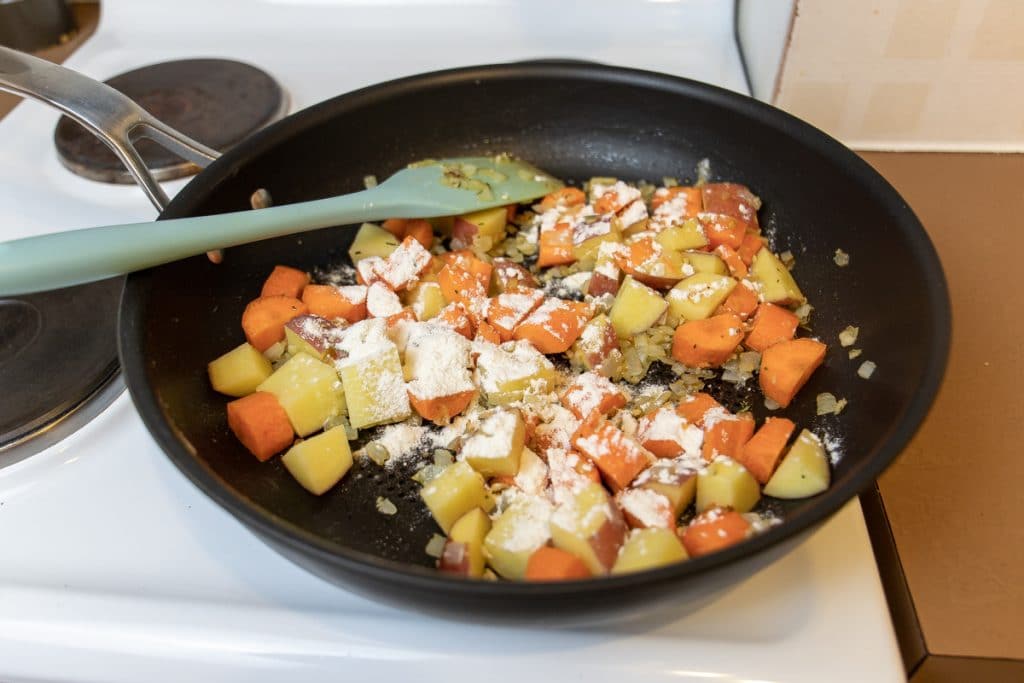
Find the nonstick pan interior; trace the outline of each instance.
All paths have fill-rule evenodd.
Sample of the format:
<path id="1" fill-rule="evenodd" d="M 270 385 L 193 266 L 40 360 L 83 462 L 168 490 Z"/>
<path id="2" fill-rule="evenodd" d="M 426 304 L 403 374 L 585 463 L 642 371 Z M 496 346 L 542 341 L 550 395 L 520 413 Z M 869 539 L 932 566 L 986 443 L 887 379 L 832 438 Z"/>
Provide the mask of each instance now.
<path id="1" fill-rule="evenodd" d="M 939 384 L 948 348 L 949 316 L 944 278 L 933 249 L 916 218 L 891 187 L 847 149 L 803 123 L 753 100 L 681 79 L 607 67 L 551 64 L 484 67 L 410 78 L 346 95 L 291 116 L 237 147 L 194 179 L 163 214 L 165 218 L 244 209 L 253 190 L 266 187 L 278 204 L 359 190 L 367 173 L 384 177 L 417 158 L 512 152 L 567 180 L 582 181 L 594 175 L 658 181 L 665 175 L 693 181 L 698 160 L 709 158 L 712 178 L 746 183 L 764 200 L 760 218 L 777 251 L 791 250 L 796 259 L 795 276 L 814 307 L 811 332 L 829 343 L 828 360 L 783 415 L 825 433 L 841 450 L 829 492 L 805 501 L 768 503 L 787 520 L 768 533 L 717 554 L 645 574 L 560 585 L 523 585 L 464 581 L 434 574 L 424 548 L 436 528 L 421 505 L 407 469 L 383 470 L 371 463 L 358 465 L 341 484 L 320 498 L 309 495 L 292 480 L 278 460 L 260 464 L 229 434 L 224 413 L 225 400 L 208 386 L 205 363 L 241 342 L 240 315 L 274 265 L 285 264 L 309 270 L 342 263 L 354 231 L 335 228 L 233 248 L 219 267 L 200 256 L 130 276 L 122 305 L 121 352 L 131 393 L 148 427 L 175 464 L 209 495 L 290 557 L 320 574 L 388 598 L 455 609 L 491 609 L 503 604 L 540 611 L 624 603 L 704 580 L 723 566 L 750 557 L 822 520 L 871 482 L 901 449 L 924 416 Z M 816 417 L 814 396 L 825 390 L 850 401 L 839 417 Z M 732 407 L 750 401 L 759 420 L 766 414 L 758 393 L 728 392 L 719 384 L 711 390 Z M 852 362 L 836 337 L 850 323 L 859 326 L 862 357 Z M 392 517 L 379 514 L 373 501 L 381 494 L 394 502 L 400 511 Z M 861 360 L 873 360 L 879 368 L 869 381 L 855 375 Z M 837 247 L 851 255 L 844 269 L 832 260 Z"/>

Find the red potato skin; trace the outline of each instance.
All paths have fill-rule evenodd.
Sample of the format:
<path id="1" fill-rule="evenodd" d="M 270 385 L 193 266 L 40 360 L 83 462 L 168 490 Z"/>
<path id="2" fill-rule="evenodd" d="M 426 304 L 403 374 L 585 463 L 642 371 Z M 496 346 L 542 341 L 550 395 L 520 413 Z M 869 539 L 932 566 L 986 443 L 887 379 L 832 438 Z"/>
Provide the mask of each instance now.
<path id="1" fill-rule="evenodd" d="M 479 230 L 477 225 L 460 217 L 455 217 L 452 230 L 452 237 L 453 243 L 464 247 L 472 244 Z"/>
<path id="2" fill-rule="evenodd" d="M 588 293 L 592 296 L 600 296 L 604 294 L 617 294 L 620 286 L 620 281 L 616 278 L 612 278 L 602 273 L 594 272 L 591 277 L 588 286 Z"/>
<path id="3" fill-rule="evenodd" d="M 465 576 L 468 576 L 470 572 L 470 563 L 468 550 L 465 544 L 448 539 L 444 545 L 441 558 L 439 559 L 438 568 L 441 572 Z"/>

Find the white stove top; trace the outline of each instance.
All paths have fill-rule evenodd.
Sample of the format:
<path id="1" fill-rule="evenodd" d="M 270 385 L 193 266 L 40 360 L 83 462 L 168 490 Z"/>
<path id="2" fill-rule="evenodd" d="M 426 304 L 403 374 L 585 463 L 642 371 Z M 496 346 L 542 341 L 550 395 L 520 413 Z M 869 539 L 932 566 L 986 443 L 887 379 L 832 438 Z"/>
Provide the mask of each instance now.
<path id="1" fill-rule="evenodd" d="M 340 673 L 351 679 L 446 681 L 479 674 L 490 680 L 543 680 L 904 681 L 896 644 L 859 505 L 853 502 L 789 555 L 694 612 L 629 624 L 580 629 L 543 630 L 445 621 L 383 607 L 324 583 L 274 553 L 202 495 L 172 467 L 146 432 L 125 393 L 89 425 L 55 446 L 0 472 L 0 681 L 337 680 Z M 732 37 L 731 3 L 705 0 L 686 2 L 513 2 L 509 0 L 312 0 L 208 1 L 104 0 L 102 26 L 67 65 L 101 79 L 140 65 L 173 58 L 216 56 L 246 60 L 272 73 L 292 95 L 293 111 L 344 91 L 393 77 L 442 67 L 543 57 L 581 58 L 671 72 L 746 91 Z M 26 103 L 0 123 L 0 240 L 80 226 L 151 219 L 154 213 L 141 191 L 78 179 L 60 166 L 51 142 L 57 114 Z M 172 196 L 185 182 L 181 181 L 164 185 Z"/>

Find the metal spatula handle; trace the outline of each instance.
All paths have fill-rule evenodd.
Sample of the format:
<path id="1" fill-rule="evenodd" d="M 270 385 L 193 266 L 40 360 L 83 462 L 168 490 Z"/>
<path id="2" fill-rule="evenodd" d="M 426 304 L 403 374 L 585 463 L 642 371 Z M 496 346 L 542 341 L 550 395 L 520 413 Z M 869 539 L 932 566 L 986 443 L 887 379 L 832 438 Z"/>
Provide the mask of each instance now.
<path id="1" fill-rule="evenodd" d="M 192 163 L 204 168 L 219 156 L 218 152 L 188 137 L 164 124 L 126 96 L 111 87 L 70 70 L 33 56 L 0 46 L 0 89 L 54 106 L 84 126 L 107 144 L 128 169 L 157 209 L 162 212 L 170 200 L 148 170 L 133 144 L 140 138 L 148 138 Z"/>

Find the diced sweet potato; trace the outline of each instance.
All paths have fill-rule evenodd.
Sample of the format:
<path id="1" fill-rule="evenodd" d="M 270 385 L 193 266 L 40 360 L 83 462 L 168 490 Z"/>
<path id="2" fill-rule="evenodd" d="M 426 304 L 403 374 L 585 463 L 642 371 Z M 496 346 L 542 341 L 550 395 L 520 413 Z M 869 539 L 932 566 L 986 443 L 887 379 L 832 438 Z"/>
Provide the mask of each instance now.
<path id="1" fill-rule="evenodd" d="M 440 324 L 445 325 L 450 327 L 460 334 L 468 339 L 472 339 L 474 335 L 474 325 L 465 307 L 462 303 L 453 302 L 441 310 L 436 317 L 435 321 Z"/>
<path id="2" fill-rule="evenodd" d="M 768 417 L 762 426 L 744 446 L 738 455 L 737 459 L 762 485 L 767 483 L 771 477 L 795 428 L 795 424 L 787 418 Z"/>
<path id="3" fill-rule="evenodd" d="M 503 342 L 512 339 L 517 326 L 545 300 L 542 290 L 521 288 L 513 291 L 502 293 L 490 300 L 487 310 L 487 322 L 496 329 Z"/>
<path id="4" fill-rule="evenodd" d="M 227 404 L 227 419 L 229 427 L 242 444 L 261 462 L 284 450 L 293 442 L 294 433 L 287 414 L 274 395 L 267 392 L 256 392 Z"/>
<path id="5" fill-rule="evenodd" d="M 750 331 L 744 341 L 744 345 L 751 350 L 762 352 L 774 344 L 792 339 L 799 324 L 799 319 L 791 311 L 771 303 L 761 303 L 758 308 L 752 323 Z"/>
<path id="6" fill-rule="evenodd" d="M 589 578 L 592 574 L 582 560 L 575 555 L 560 549 L 548 546 L 544 546 L 536 550 L 530 557 L 527 563 L 525 578 L 528 581 L 557 581 Z"/>
<path id="7" fill-rule="evenodd" d="M 480 299 L 486 297 L 486 289 L 475 275 L 468 271 L 451 265 L 447 265 L 439 272 L 438 281 L 443 295 L 449 303 L 458 302 L 466 305 L 475 299 Z"/>
<path id="8" fill-rule="evenodd" d="M 618 491 L 627 487 L 639 473 L 649 466 L 653 459 L 651 454 L 613 425 L 607 422 L 601 422 L 597 427 L 576 437 L 573 445 L 596 465 L 605 480 L 613 491 Z"/>
<path id="9" fill-rule="evenodd" d="M 403 291 L 416 282 L 421 274 L 428 269 L 432 260 L 431 254 L 414 238 L 410 236 L 404 238 L 400 244 L 383 262 L 376 265 L 375 269 L 382 280 L 395 292 Z"/>
<path id="10" fill-rule="evenodd" d="M 273 270 L 264 283 L 261 293 L 261 297 L 278 296 L 287 296 L 293 298 L 300 298 L 303 290 L 309 282 L 308 274 L 300 270 L 288 266 L 278 265 Z"/>
<path id="11" fill-rule="evenodd" d="M 717 313 L 732 313 L 744 321 L 754 314 L 759 304 L 759 300 L 757 294 L 753 288 L 745 285 L 745 280 L 740 282 L 718 308 Z"/>
<path id="12" fill-rule="evenodd" d="M 699 219 L 710 246 L 714 248 L 724 244 L 735 250 L 741 246 L 746 234 L 746 224 L 740 219 L 727 215 L 711 213 L 701 213 Z"/>
<path id="13" fill-rule="evenodd" d="M 744 517 L 735 511 L 721 508 L 712 508 L 698 515 L 686 528 L 682 536 L 682 542 L 688 554 L 692 557 L 696 557 L 720 550 L 735 544 L 745 539 L 750 531 L 750 525 Z"/>
<path id="14" fill-rule="evenodd" d="M 310 313 L 329 319 L 342 318 L 350 322 L 357 322 L 365 318 L 367 314 L 366 300 L 367 296 L 367 287 L 360 285 L 338 287 L 331 285 L 312 285 L 308 285 L 303 292 L 303 301 L 306 305 Z"/>
<path id="15" fill-rule="evenodd" d="M 289 296 L 261 297 L 250 302 L 243 313 L 242 326 L 248 342 L 262 352 L 285 338 L 284 325 L 293 318 L 308 313 L 308 307 L 301 301 Z"/>
<path id="16" fill-rule="evenodd" d="M 589 417 L 592 413 L 603 414 L 608 414 L 626 405 L 626 397 L 621 390 L 605 377 L 592 372 L 586 372 L 577 376 L 562 394 L 561 401 L 564 406 L 574 413 L 577 418 L 582 419 Z"/>
<path id="17" fill-rule="evenodd" d="M 565 187 L 548 194 L 540 201 L 540 207 L 541 211 L 546 211 L 559 206 L 567 207 L 574 206 L 579 206 L 586 203 L 586 196 L 582 190 L 572 187 Z"/>
<path id="18" fill-rule="evenodd" d="M 754 431 L 755 425 L 754 419 L 750 413 L 741 413 L 735 416 L 729 415 L 716 420 L 709 427 L 705 427 L 702 448 L 702 457 L 709 462 L 717 456 L 725 456 L 736 459 L 744 445 L 751 437 Z"/>
<path id="19" fill-rule="evenodd" d="M 492 325 L 486 322 L 482 322 L 477 326 L 475 337 L 494 344 L 499 344 L 505 341 L 502 337 L 501 333 Z"/>
<path id="20" fill-rule="evenodd" d="M 476 394 L 474 389 L 452 395 L 426 398 L 419 398 L 410 391 L 408 393 L 411 406 L 422 418 L 437 424 L 446 424 L 454 417 L 462 413 L 473 400 Z"/>
<path id="21" fill-rule="evenodd" d="M 688 275 L 683 258 L 679 252 L 666 249 L 652 236 L 634 238 L 622 249 L 616 252 L 615 257 L 616 264 L 627 274 L 632 275 L 634 279 L 654 288 L 664 290 L 672 287 Z"/>
<path id="22" fill-rule="evenodd" d="M 739 279 L 746 277 L 748 270 L 747 266 L 740 257 L 736 250 L 725 244 L 721 244 L 713 250 L 725 263 L 732 277 Z"/>
<path id="23" fill-rule="evenodd" d="M 424 249 L 428 250 L 433 246 L 434 240 L 434 235 L 432 227 L 428 221 L 424 219 L 413 219 L 406 224 L 405 235 L 414 239 L 421 244 Z"/>
<path id="24" fill-rule="evenodd" d="M 757 253 L 764 245 L 764 239 L 759 235 L 752 232 L 747 232 L 737 252 L 744 264 L 749 267 L 752 263 L 754 257 Z"/>
<path id="25" fill-rule="evenodd" d="M 650 412 L 641 419 L 638 428 L 638 437 L 642 446 L 659 458 L 672 458 L 682 454 L 689 447 L 694 448 L 702 435 L 698 427 L 692 425 L 677 411 L 667 404 Z"/>
<path id="26" fill-rule="evenodd" d="M 538 267 L 545 267 L 569 264 L 575 261 L 573 250 L 573 235 L 571 227 L 568 223 L 558 223 L 554 226 L 546 230 L 542 230 L 539 236 Z"/>
<path id="27" fill-rule="evenodd" d="M 404 238 L 406 234 L 406 229 L 410 220 L 401 218 L 392 218 L 390 219 L 386 219 L 381 225 L 382 228 L 396 237 L 400 240 Z"/>
<path id="28" fill-rule="evenodd" d="M 680 204 L 680 218 L 695 218 L 703 209 L 700 187 L 674 186 L 655 190 L 651 200 L 651 210 L 656 210 L 664 203 L 674 201 Z"/>
<path id="29" fill-rule="evenodd" d="M 394 327 L 403 322 L 417 322 L 417 317 L 412 307 L 407 306 L 402 308 L 399 312 L 386 317 L 387 325 L 389 329 Z"/>
<path id="30" fill-rule="evenodd" d="M 513 339 L 528 341 L 543 354 L 561 353 L 567 351 L 580 335 L 584 327 L 594 313 L 590 304 L 554 298 L 549 298 L 515 328 Z"/>
<path id="31" fill-rule="evenodd" d="M 708 394 L 700 391 L 699 393 L 691 394 L 682 399 L 676 408 L 677 412 L 685 418 L 689 423 L 700 427 L 704 427 L 704 419 L 708 411 L 717 408 L 722 408 L 721 404 Z"/>
<path id="32" fill-rule="evenodd" d="M 759 378 L 760 385 L 764 394 L 782 407 L 786 407 L 808 380 L 812 374 L 823 362 L 827 346 L 816 340 L 802 338 L 778 343 L 766 349 L 762 354 Z"/>
<path id="33" fill-rule="evenodd" d="M 685 322 L 677 328 L 673 339 L 672 356 L 679 362 L 691 367 L 718 367 L 730 357 L 743 338 L 743 323 L 737 316 L 730 314 L 722 314 L 703 320 L 694 320 Z"/>

